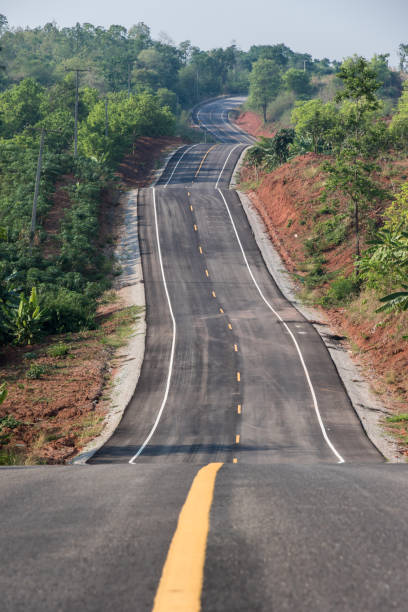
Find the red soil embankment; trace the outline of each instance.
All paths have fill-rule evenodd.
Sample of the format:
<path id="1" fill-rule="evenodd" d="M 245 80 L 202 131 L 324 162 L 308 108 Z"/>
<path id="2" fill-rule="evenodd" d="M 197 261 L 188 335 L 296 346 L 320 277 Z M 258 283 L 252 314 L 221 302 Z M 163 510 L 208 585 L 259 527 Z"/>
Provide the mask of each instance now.
<path id="1" fill-rule="evenodd" d="M 261 117 L 255 113 L 251 111 L 245 111 L 234 121 L 238 127 L 254 137 L 258 137 L 263 136 L 268 138 L 272 138 L 275 134 L 277 130 L 271 130 L 264 126 L 264 123 Z"/>

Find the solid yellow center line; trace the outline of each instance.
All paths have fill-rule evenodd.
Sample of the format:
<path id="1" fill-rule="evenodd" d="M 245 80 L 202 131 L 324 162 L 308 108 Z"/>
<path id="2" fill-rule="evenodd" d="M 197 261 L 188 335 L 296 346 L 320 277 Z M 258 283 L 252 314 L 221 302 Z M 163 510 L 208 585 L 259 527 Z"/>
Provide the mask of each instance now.
<path id="1" fill-rule="evenodd" d="M 195 223 L 194 225 L 194 231 L 197 231 L 198 229 L 197 225 Z"/>
<path id="2" fill-rule="evenodd" d="M 238 352 L 238 348 L 237 344 L 234 344 L 234 351 L 237 352 Z"/>
<path id="3" fill-rule="evenodd" d="M 232 326 L 231 323 L 228 323 L 228 327 L 231 331 L 232 330 Z"/>
<path id="4" fill-rule="evenodd" d="M 211 463 L 199 470 L 195 477 L 179 516 L 177 527 L 172 539 L 154 601 L 153 612 L 199 612 L 201 608 L 201 596 L 203 580 L 205 557 L 211 509 L 217 472 L 223 464 L 219 463 Z"/>
<path id="5" fill-rule="evenodd" d="M 240 372 L 237 372 L 237 381 L 240 382 L 241 378 Z"/>
<path id="6" fill-rule="evenodd" d="M 237 413 L 240 414 L 241 414 L 242 410 L 242 408 L 241 404 L 238 404 L 237 409 Z"/>
<path id="7" fill-rule="evenodd" d="M 198 248 L 201 255 L 203 252 L 202 247 L 200 246 Z"/>
<path id="8" fill-rule="evenodd" d="M 233 460 L 233 462 L 235 465 L 238 461 L 238 459 L 234 457 Z"/>
<path id="9" fill-rule="evenodd" d="M 213 145 L 205 154 L 201 161 L 201 162 L 197 171 L 195 174 L 195 178 L 196 178 L 201 170 L 202 167 L 207 157 L 210 152 L 210 151 L 214 149 L 216 145 Z"/>
<path id="10" fill-rule="evenodd" d="M 212 297 L 216 298 L 216 294 L 215 291 L 212 291 Z"/>
<path id="11" fill-rule="evenodd" d="M 209 277 L 209 272 L 207 268 L 205 271 L 206 276 Z"/>
<path id="12" fill-rule="evenodd" d="M 235 443 L 238 444 L 240 443 L 240 435 L 238 434 L 237 433 Z"/>
<path id="13" fill-rule="evenodd" d="M 219 310 L 222 315 L 224 312 L 224 311 L 222 307 L 221 306 Z"/>

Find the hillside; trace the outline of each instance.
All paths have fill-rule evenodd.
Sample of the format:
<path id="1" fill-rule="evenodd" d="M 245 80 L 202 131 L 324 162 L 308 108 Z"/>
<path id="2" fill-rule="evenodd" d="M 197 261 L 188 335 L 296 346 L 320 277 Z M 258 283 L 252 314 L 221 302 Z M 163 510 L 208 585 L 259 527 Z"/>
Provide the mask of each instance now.
<path id="1" fill-rule="evenodd" d="M 341 279 L 350 277 L 354 266 L 354 237 L 350 226 L 348 205 L 343 199 L 334 209 L 320 200 L 327 177 L 322 169 L 322 156 L 309 153 L 298 157 L 270 172 L 257 171 L 247 166 L 241 170 L 241 189 L 245 190 L 262 217 L 272 240 L 289 270 L 297 281 L 300 295 L 303 300 L 324 310 L 339 335 L 346 340 L 354 358 L 361 364 L 374 390 L 393 414 L 405 414 L 408 401 L 408 312 L 392 313 L 375 313 L 379 306 L 378 297 L 373 290 L 365 289 L 359 294 L 353 294 L 347 284 L 342 288 Z M 391 194 L 397 192 L 408 176 L 408 159 L 382 163 L 379 178 L 383 186 L 388 188 Z M 384 212 L 391 200 L 383 200 L 379 206 L 369 212 L 363 235 L 362 248 L 364 249 L 369 227 L 381 225 Z M 408 455 L 408 435 L 405 429 L 405 419 L 399 420 L 395 416 L 396 422 L 386 422 L 385 426 L 393 429 Z M 338 290 L 333 291 L 333 279 Z"/>

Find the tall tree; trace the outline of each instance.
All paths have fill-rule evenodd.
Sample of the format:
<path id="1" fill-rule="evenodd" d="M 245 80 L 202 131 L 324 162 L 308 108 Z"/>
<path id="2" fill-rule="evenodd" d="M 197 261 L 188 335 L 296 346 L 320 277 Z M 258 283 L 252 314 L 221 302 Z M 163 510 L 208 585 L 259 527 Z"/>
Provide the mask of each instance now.
<path id="1" fill-rule="evenodd" d="M 263 114 L 263 118 L 266 123 L 267 118 L 266 113 L 268 103 L 272 101 L 277 96 L 281 82 L 281 75 L 280 70 L 276 63 L 269 59 L 259 59 L 253 66 L 250 76 L 250 87 L 249 89 L 250 101 L 253 106 L 261 109 Z"/>

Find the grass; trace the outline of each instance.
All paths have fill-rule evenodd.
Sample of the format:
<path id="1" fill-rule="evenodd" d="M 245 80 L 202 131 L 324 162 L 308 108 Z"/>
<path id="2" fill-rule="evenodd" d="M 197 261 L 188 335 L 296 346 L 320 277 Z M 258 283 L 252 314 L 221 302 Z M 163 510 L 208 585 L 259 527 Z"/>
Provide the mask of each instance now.
<path id="1" fill-rule="evenodd" d="M 56 358 L 59 357 L 63 357 L 69 354 L 71 348 L 69 345 L 62 342 L 58 342 L 58 343 L 48 348 L 46 352 L 48 356 Z"/>
<path id="2" fill-rule="evenodd" d="M 114 323 L 115 327 L 113 333 L 102 332 L 100 339 L 101 342 L 112 349 L 116 349 L 124 346 L 133 333 L 135 324 L 139 319 L 144 307 L 136 306 L 133 306 L 124 308 L 110 315 L 109 320 Z"/>
<path id="3" fill-rule="evenodd" d="M 388 423 L 397 423 L 408 422 L 408 414 L 406 413 L 401 413 L 403 414 L 395 415 L 391 416 L 386 419 Z"/>

